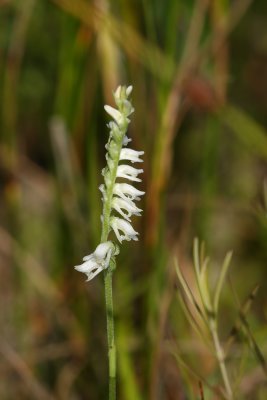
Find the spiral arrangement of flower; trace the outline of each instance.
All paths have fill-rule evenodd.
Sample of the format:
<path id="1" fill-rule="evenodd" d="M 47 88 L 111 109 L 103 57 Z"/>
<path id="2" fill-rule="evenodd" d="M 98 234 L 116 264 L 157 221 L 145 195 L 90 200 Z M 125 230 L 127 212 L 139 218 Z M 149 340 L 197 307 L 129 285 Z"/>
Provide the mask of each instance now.
<path id="1" fill-rule="evenodd" d="M 143 169 L 138 169 L 126 163 L 139 163 L 143 161 L 140 157 L 145 153 L 142 151 L 137 151 L 126 147 L 131 140 L 126 135 L 127 129 L 130 122 L 129 116 L 135 111 L 129 99 L 132 90 L 132 86 L 119 86 L 114 94 L 114 99 L 118 109 L 116 109 L 108 105 L 104 105 L 105 111 L 114 119 L 107 124 L 110 130 L 109 138 L 106 146 L 107 152 L 106 154 L 107 166 L 103 169 L 102 174 L 104 178 L 104 183 L 99 188 L 102 194 L 103 208 L 103 212 L 101 217 L 102 225 L 102 231 L 101 244 L 97 246 L 94 252 L 83 259 L 83 263 L 75 267 L 75 269 L 87 275 L 87 280 L 91 280 L 99 273 L 111 265 L 111 259 L 118 254 L 119 250 L 118 246 L 111 241 L 107 240 L 110 232 L 112 229 L 120 243 L 124 240 L 138 240 L 138 234 L 131 225 L 131 218 L 133 215 L 140 216 L 142 210 L 135 204 L 145 192 L 139 190 L 134 187 L 132 182 L 142 182 L 138 176 L 143 172 Z M 125 179 L 132 183 L 119 182 L 121 179 Z"/>

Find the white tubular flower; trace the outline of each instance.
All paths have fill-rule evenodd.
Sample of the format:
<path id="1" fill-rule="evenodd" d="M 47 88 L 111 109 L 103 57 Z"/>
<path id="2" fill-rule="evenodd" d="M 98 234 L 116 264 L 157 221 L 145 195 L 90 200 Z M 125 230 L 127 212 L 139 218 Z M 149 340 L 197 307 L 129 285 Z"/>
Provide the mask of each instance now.
<path id="1" fill-rule="evenodd" d="M 116 177 L 126 178 L 127 179 L 132 181 L 141 182 L 141 179 L 137 178 L 137 176 L 141 173 L 143 173 L 143 169 L 137 169 L 128 165 L 119 165 L 117 169 L 117 172 Z"/>
<path id="2" fill-rule="evenodd" d="M 120 153 L 120 160 L 128 160 L 132 162 L 132 163 L 137 162 L 142 162 L 144 161 L 140 158 L 139 157 L 144 154 L 144 151 L 138 151 L 126 148 L 123 148 Z"/>
<path id="3" fill-rule="evenodd" d="M 132 215 L 141 216 L 140 212 L 143 211 L 137 207 L 136 206 L 130 199 L 124 199 L 114 196 L 112 200 L 112 208 L 114 209 L 128 221 L 130 221 L 130 219 Z M 126 213 L 122 210 L 124 210 L 128 213 Z"/>
<path id="4" fill-rule="evenodd" d="M 121 112 L 114 108 L 108 105 L 105 105 L 104 108 L 107 113 L 112 117 L 119 126 L 123 123 L 124 119 L 125 118 Z"/>
<path id="5" fill-rule="evenodd" d="M 141 196 L 145 194 L 146 193 L 137 189 L 133 186 L 129 184 L 125 183 L 116 183 L 114 186 L 113 193 L 118 196 L 126 200 L 130 199 L 130 200 L 134 201 L 135 200 L 140 200 L 140 197 L 138 196 Z"/>
<path id="6" fill-rule="evenodd" d="M 114 250 L 114 246 L 112 242 L 109 241 L 99 244 L 93 253 L 83 258 L 84 263 L 80 265 L 74 267 L 77 271 L 85 273 L 87 276 L 87 281 L 93 279 L 96 275 L 109 266 L 110 261 L 112 254 Z"/>
<path id="7" fill-rule="evenodd" d="M 138 233 L 133 228 L 131 224 L 123 219 L 116 217 L 112 217 L 111 220 L 111 226 L 116 236 L 120 243 L 124 240 L 128 241 L 133 240 L 138 241 L 138 236 L 137 238 Z M 119 232 L 120 230 L 123 234 L 122 236 Z"/>

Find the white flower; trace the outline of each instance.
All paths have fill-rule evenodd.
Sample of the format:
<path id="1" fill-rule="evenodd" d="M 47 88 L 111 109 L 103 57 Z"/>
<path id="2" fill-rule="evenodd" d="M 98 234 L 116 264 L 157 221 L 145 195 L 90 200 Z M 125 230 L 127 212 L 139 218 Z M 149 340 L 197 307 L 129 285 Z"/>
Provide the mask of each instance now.
<path id="1" fill-rule="evenodd" d="M 129 142 L 133 141 L 131 140 L 133 139 L 129 138 L 125 135 L 123 139 L 123 146 L 127 146 Z"/>
<path id="2" fill-rule="evenodd" d="M 133 240 L 137 241 L 138 239 L 137 234 L 138 236 L 138 232 L 136 232 L 133 228 L 131 224 L 123 219 L 115 217 L 111 217 L 111 226 L 116 236 L 120 243 L 124 240 L 128 241 Z M 121 231 L 124 235 L 120 235 L 119 231 Z"/>
<path id="3" fill-rule="evenodd" d="M 84 263 L 80 265 L 74 267 L 77 271 L 85 273 L 87 276 L 87 281 L 92 279 L 99 273 L 104 269 L 108 268 L 114 247 L 113 243 L 109 241 L 98 245 L 93 253 L 83 258 Z"/>
<path id="4" fill-rule="evenodd" d="M 112 208 L 114 209 L 120 214 L 127 220 L 130 221 L 131 216 L 134 215 L 140 216 L 141 215 L 140 213 L 142 210 L 137 207 L 136 206 L 130 199 L 124 199 L 114 196 L 112 200 Z M 126 213 L 122 210 L 124 210 L 128 213 Z"/>
<path id="5" fill-rule="evenodd" d="M 137 162 L 142 162 L 144 161 L 140 158 L 139 157 L 144 154 L 144 151 L 138 151 L 131 149 L 127 148 L 123 148 L 120 153 L 120 160 L 128 160 L 132 162 L 132 163 Z"/>
<path id="6" fill-rule="evenodd" d="M 104 108 L 107 113 L 113 118 L 118 125 L 120 125 L 124 122 L 125 118 L 125 116 L 118 110 L 108 105 L 105 105 Z M 128 119 L 126 117 L 126 119 L 128 123 Z"/>
<path id="7" fill-rule="evenodd" d="M 138 196 L 141 196 L 145 194 L 146 193 L 137 189 L 133 186 L 129 184 L 125 183 L 115 183 L 113 191 L 113 195 L 114 194 L 124 199 L 129 200 L 127 199 L 134 200 L 140 200 L 140 197 Z M 100 190 L 102 191 L 102 187 Z"/>
<path id="8" fill-rule="evenodd" d="M 137 169 L 128 165 L 119 165 L 117 169 L 117 173 L 116 177 L 119 177 L 128 179 L 132 181 L 141 182 L 141 179 L 137 178 L 138 175 L 144 171 L 141 169 Z"/>

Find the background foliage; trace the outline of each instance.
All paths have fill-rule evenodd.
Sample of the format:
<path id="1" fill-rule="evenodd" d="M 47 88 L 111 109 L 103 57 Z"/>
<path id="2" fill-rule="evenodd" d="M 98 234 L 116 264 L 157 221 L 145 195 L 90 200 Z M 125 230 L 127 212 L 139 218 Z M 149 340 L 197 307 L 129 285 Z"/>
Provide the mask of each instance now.
<path id="1" fill-rule="evenodd" d="M 103 104 L 113 104 L 112 92 L 118 84 L 134 84 L 133 101 L 135 108 L 130 130 L 134 148 L 145 150 L 144 215 L 135 225 L 140 233 L 140 242 L 126 244 L 119 257 L 115 280 L 116 335 L 119 354 L 119 398 L 128 400 L 151 399 L 224 399 L 222 379 L 216 355 L 206 342 L 210 333 L 204 329 L 202 337 L 191 325 L 198 319 L 192 310 L 191 323 L 187 322 L 190 311 L 182 294 L 175 268 L 176 257 L 191 290 L 196 296 L 192 253 L 193 237 L 204 241 L 212 260 L 208 272 L 211 293 L 216 285 L 225 254 L 232 249 L 233 255 L 226 281 L 221 293 L 218 316 L 218 334 L 225 349 L 232 342 L 225 361 L 236 399 L 263 399 L 267 397 L 265 360 L 266 345 L 267 180 L 267 109 L 267 60 L 266 1 L 234 0 L 178 0 L 94 0 L 0 0 L 0 158 L 1 198 L 0 251 L 1 399 L 104 399 L 107 393 L 106 335 L 102 275 L 87 284 L 73 268 L 99 242 L 101 205 L 99 188 L 104 161 L 104 147 L 107 137 Z M 256 283 L 260 285 L 256 297 Z"/>

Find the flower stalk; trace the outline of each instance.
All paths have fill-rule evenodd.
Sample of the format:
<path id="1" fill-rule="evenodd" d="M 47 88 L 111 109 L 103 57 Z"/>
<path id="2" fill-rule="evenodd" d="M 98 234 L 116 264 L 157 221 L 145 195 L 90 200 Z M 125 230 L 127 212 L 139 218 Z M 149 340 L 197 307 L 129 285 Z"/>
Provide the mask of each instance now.
<path id="1" fill-rule="evenodd" d="M 133 186 L 131 182 L 142 182 L 138 175 L 142 173 L 143 169 L 137 169 L 125 162 L 138 163 L 142 162 L 141 156 L 145 153 L 142 151 L 137 151 L 126 147 L 131 140 L 126 135 L 130 121 L 129 117 L 134 111 L 129 98 L 132 90 L 132 86 L 126 87 L 119 86 L 114 94 L 114 98 L 117 108 L 116 109 L 108 105 L 104 106 L 105 110 L 113 119 L 108 125 L 110 133 L 107 145 L 106 143 L 107 155 L 106 153 L 107 166 L 103 169 L 102 174 L 104 178 L 104 183 L 99 188 L 102 194 L 103 210 L 101 218 L 102 224 L 101 242 L 93 253 L 83 259 L 84 263 L 75 267 L 75 269 L 86 274 L 89 281 L 103 270 L 104 274 L 105 299 L 106 307 L 107 332 L 109 367 L 109 400 L 116 400 L 116 353 L 114 329 L 114 321 L 112 287 L 112 276 L 116 266 L 116 261 L 115 257 L 119 252 L 119 246 L 108 238 L 112 230 L 120 243 L 124 240 L 138 240 L 138 234 L 131 225 L 131 219 L 132 215 L 140 216 L 142 210 L 135 205 L 134 201 L 138 201 L 144 193 Z M 118 177 L 120 179 L 127 179 L 131 183 L 117 182 Z"/>

